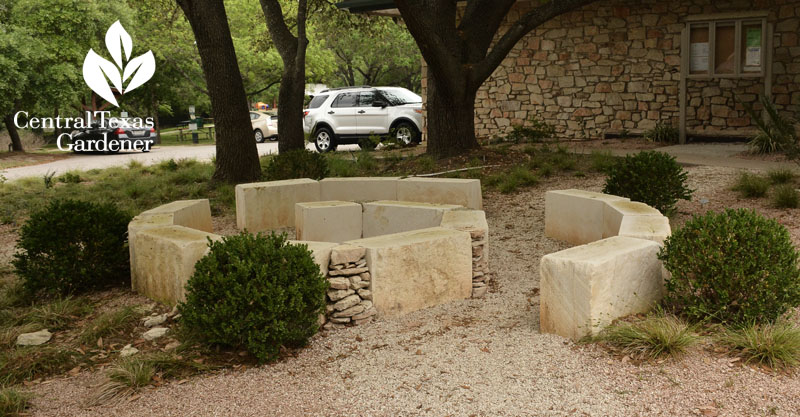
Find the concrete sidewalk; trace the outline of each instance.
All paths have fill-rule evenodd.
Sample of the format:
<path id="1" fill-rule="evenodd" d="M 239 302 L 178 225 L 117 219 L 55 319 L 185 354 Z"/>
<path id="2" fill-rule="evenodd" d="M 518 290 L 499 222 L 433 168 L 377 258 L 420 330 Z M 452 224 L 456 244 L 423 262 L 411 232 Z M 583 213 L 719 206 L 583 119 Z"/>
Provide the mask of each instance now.
<path id="1" fill-rule="evenodd" d="M 776 162 L 741 158 L 737 156 L 749 149 L 748 145 L 740 143 L 695 143 L 697 144 L 675 145 L 656 148 L 654 150 L 667 153 L 675 157 L 678 162 L 683 165 L 699 165 L 728 167 L 744 169 L 765 170 L 784 168 L 798 170 L 800 165 L 790 162 Z M 616 156 L 624 156 L 628 154 L 640 152 L 640 150 L 605 148 Z M 595 149 L 572 149 L 578 153 L 589 153 Z"/>

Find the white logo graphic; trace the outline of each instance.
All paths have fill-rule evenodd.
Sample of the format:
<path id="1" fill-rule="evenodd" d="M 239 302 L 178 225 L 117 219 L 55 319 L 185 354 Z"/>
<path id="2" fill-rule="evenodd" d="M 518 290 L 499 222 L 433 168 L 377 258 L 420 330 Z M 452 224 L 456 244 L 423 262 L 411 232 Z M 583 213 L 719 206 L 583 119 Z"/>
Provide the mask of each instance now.
<path id="1" fill-rule="evenodd" d="M 155 60 L 152 51 L 131 59 L 132 39 L 118 20 L 108 28 L 105 38 L 106 46 L 114 61 L 113 63 L 105 59 L 90 49 L 84 61 L 83 68 L 83 76 L 86 83 L 96 94 L 115 106 L 119 106 L 112 90 L 112 85 L 119 94 L 125 94 L 146 83 L 153 75 L 155 71 Z M 123 49 L 127 65 L 123 65 L 122 53 Z M 123 83 L 130 78 L 130 82 L 123 89 Z"/>

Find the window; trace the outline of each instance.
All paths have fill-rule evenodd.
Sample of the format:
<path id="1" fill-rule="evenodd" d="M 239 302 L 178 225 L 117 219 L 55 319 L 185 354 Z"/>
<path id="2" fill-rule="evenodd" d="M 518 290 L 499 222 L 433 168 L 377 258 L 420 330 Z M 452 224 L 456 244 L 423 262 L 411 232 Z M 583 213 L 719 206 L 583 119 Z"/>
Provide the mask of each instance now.
<path id="1" fill-rule="evenodd" d="M 336 108 L 351 107 L 356 107 L 356 103 L 357 95 L 356 93 L 343 93 L 336 97 L 336 98 L 330 107 Z"/>
<path id="2" fill-rule="evenodd" d="M 689 37 L 689 77 L 735 77 L 762 76 L 764 72 L 764 51 L 766 47 L 765 33 L 766 29 L 766 18 L 736 18 L 726 17 L 718 20 L 711 18 L 703 22 L 700 18 L 693 19 L 688 23 Z"/>
<path id="3" fill-rule="evenodd" d="M 359 107 L 371 107 L 373 103 L 375 100 L 376 96 L 375 92 L 361 92 L 363 93 L 359 93 Z"/>
<path id="4" fill-rule="evenodd" d="M 257 113 L 252 112 L 251 111 L 250 116 L 251 121 L 259 118 L 259 114 Z"/>
<path id="5" fill-rule="evenodd" d="M 309 109 L 313 109 L 318 108 L 323 104 L 328 97 L 328 95 L 318 95 L 313 97 L 308 106 Z"/>

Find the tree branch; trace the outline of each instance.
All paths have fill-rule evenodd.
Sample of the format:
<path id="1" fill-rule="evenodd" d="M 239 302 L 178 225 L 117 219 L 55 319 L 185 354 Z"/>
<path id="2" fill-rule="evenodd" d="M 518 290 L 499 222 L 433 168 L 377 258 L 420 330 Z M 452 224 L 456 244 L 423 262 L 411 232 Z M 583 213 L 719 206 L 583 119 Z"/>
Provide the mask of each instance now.
<path id="1" fill-rule="evenodd" d="M 273 81 L 265 87 L 259 90 L 245 94 L 248 96 L 250 96 L 258 94 L 268 89 L 274 85 L 280 83 L 280 79 Z"/>

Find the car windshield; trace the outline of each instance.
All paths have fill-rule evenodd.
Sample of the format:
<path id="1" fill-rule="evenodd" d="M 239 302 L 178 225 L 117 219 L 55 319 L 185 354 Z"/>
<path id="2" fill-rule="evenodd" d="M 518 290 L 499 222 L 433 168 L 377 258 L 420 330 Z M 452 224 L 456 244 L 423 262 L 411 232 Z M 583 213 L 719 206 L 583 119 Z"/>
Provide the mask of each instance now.
<path id="1" fill-rule="evenodd" d="M 328 95 L 316 95 L 318 96 L 314 96 L 308 105 L 308 108 L 311 109 L 319 108 L 324 102 L 328 97 Z"/>
<path id="2" fill-rule="evenodd" d="M 402 88 L 381 88 L 380 91 L 384 97 L 388 100 L 391 105 L 398 105 L 418 103 L 422 103 L 422 98 L 418 95 L 406 89 Z"/>

